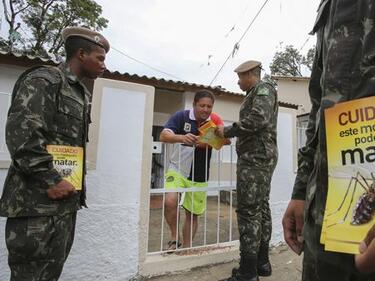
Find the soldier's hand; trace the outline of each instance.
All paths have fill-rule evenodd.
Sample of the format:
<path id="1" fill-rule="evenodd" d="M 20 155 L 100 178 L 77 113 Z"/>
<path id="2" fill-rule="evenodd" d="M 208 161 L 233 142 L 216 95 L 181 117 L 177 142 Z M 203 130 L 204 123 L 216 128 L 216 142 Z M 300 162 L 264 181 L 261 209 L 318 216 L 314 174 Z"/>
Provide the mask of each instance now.
<path id="1" fill-rule="evenodd" d="M 215 134 L 220 137 L 223 138 L 224 138 L 224 127 L 217 127 L 215 130 Z"/>
<path id="2" fill-rule="evenodd" d="M 304 219 L 303 220 L 305 200 L 291 200 L 286 210 L 282 221 L 284 233 L 284 238 L 286 242 L 295 253 L 299 255 L 301 254 L 303 245 L 303 238 L 302 234 Z"/>
<path id="3" fill-rule="evenodd" d="M 65 180 L 63 180 L 58 183 L 58 184 L 47 189 L 47 194 L 50 199 L 55 200 L 59 200 L 71 197 L 74 194 L 78 192 L 75 189 L 72 184 Z"/>
<path id="4" fill-rule="evenodd" d="M 194 145 L 198 143 L 199 137 L 193 134 L 189 133 L 182 136 L 182 143 L 189 145 Z"/>
<path id="5" fill-rule="evenodd" d="M 360 244 L 359 248 L 360 254 L 356 255 L 355 258 L 355 263 L 358 270 L 363 273 L 368 273 L 375 272 L 375 225 L 373 225 L 371 229 L 368 232 L 364 241 Z"/>

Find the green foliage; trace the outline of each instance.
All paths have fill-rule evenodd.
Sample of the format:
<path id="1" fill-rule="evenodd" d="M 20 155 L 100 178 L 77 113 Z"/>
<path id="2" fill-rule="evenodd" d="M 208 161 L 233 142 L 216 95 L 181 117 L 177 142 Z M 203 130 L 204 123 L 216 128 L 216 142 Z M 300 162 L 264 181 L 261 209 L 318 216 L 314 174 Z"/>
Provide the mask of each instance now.
<path id="1" fill-rule="evenodd" d="M 84 26 L 99 31 L 107 27 L 108 20 L 101 16 L 102 12 L 102 7 L 94 1 L 90 0 L 8 0 L 20 7 L 28 6 L 28 8 L 23 10 L 17 15 L 18 21 L 31 36 L 31 38 L 20 38 L 25 42 L 24 52 L 31 54 L 49 58 L 54 57 L 60 58 L 63 54 L 63 43 L 61 39 L 61 34 L 64 28 L 71 26 Z M 10 9 L 5 9 L 6 13 L 10 13 L 14 10 Z"/>
<path id="2" fill-rule="evenodd" d="M 309 50 L 306 56 L 304 56 L 295 48 L 292 45 L 288 45 L 280 51 L 277 51 L 274 56 L 272 62 L 270 66 L 271 74 L 281 76 L 302 76 L 302 68 L 305 67 L 311 71 L 312 65 L 313 60 L 315 52 L 315 47 Z"/>

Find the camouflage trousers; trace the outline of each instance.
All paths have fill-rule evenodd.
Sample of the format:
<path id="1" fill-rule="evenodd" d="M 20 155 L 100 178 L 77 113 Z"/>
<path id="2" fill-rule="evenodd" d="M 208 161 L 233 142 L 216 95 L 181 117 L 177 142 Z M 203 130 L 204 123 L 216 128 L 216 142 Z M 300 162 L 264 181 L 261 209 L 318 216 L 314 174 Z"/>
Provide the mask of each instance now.
<path id="1" fill-rule="evenodd" d="M 354 266 L 354 255 L 349 255 L 337 253 L 331 253 L 334 255 L 342 255 L 344 259 L 346 258 L 350 258 L 350 265 L 346 267 L 343 266 L 343 264 L 335 264 L 328 262 L 323 259 L 319 259 L 315 258 L 309 250 L 305 246 L 304 251 L 302 281 L 362 281 L 375 281 L 375 274 L 369 275 L 359 274 Z"/>
<path id="2" fill-rule="evenodd" d="M 60 216 L 22 217 L 8 218 L 6 224 L 6 243 L 9 253 L 8 262 L 11 272 L 11 281 L 53 281 L 58 280 L 73 243 L 76 219 L 76 212 Z"/>
<path id="3" fill-rule="evenodd" d="M 309 212 L 305 213 L 305 221 L 303 233 L 304 235 L 304 250 L 302 280 L 303 281 L 375 281 L 375 274 L 367 275 L 361 274 L 356 270 L 354 262 L 354 255 L 348 254 L 325 251 L 324 249 L 324 245 L 320 244 L 321 225 L 316 224 L 313 213 L 313 210 L 316 204 L 312 204 Z"/>
<path id="4" fill-rule="evenodd" d="M 269 205 L 270 184 L 274 168 L 264 169 L 260 169 L 257 167 L 246 165 L 239 159 L 237 163 L 237 216 L 240 239 L 240 247 L 241 255 L 245 255 L 256 256 L 258 252 L 260 243 L 266 243 L 268 244 L 271 237 L 272 227 L 271 211 Z"/>

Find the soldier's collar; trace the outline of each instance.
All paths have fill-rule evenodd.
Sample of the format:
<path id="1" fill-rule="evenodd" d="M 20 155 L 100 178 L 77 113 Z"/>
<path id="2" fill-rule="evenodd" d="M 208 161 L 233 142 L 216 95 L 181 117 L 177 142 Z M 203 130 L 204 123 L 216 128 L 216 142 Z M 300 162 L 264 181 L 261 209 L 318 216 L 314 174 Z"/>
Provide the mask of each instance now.
<path id="1" fill-rule="evenodd" d="M 63 63 L 59 65 L 59 67 L 63 72 L 67 78 L 69 82 L 69 83 L 73 84 L 78 82 L 78 83 L 80 82 L 78 78 L 71 70 L 68 64 L 67 63 Z"/>
<path id="2" fill-rule="evenodd" d="M 253 91 L 261 81 L 260 79 L 259 81 L 248 90 L 246 91 L 246 95 L 247 95 Z"/>

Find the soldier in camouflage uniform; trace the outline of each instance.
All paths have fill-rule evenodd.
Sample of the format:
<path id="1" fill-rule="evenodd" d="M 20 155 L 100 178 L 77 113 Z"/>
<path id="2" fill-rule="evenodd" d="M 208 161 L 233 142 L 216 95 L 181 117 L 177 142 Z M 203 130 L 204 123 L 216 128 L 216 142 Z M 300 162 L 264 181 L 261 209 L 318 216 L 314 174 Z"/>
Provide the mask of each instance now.
<path id="1" fill-rule="evenodd" d="M 257 281 L 259 276 L 269 276 L 272 272 L 268 257 L 269 243 L 271 236 L 272 223 L 269 202 L 270 186 L 272 175 L 276 165 L 278 156 L 276 132 L 277 128 L 278 102 L 276 89 L 270 84 L 260 80 L 261 66 L 259 61 L 247 61 L 234 70 L 238 75 L 240 88 L 247 93 L 240 109 L 239 122 L 218 131 L 218 135 L 228 138 L 237 137 L 236 149 L 238 157 L 237 164 L 237 217 L 240 236 L 240 269 L 233 269 L 232 276 L 227 281 Z"/>
<path id="2" fill-rule="evenodd" d="M 14 88 L 6 126 L 6 141 L 12 159 L 0 201 L 0 215 L 6 217 L 6 244 L 9 252 L 8 261 L 11 271 L 11 280 L 46 281 L 58 280 L 73 242 L 77 211 L 85 204 L 85 193 L 84 182 L 81 190 L 77 191 L 69 181 L 65 180 L 53 166 L 52 155 L 47 152 L 46 145 L 60 145 L 85 148 L 88 134 L 90 93 L 80 80 L 84 78 L 96 79 L 105 69 L 104 59 L 109 49 L 108 41 L 100 34 L 85 28 L 71 27 L 63 31 L 67 61 L 58 67 L 43 66 L 30 69 L 23 73 L 17 81 Z M 83 175 L 85 169 L 83 160 Z"/>
<path id="3" fill-rule="evenodd" d="M 323 0 L 320 4 L 313 32 L 317 34 L 317 46 L 309 88 L 312 109 L 309 116 L 309 124 L 306 132 L 307 138 L 305 146 L 300 149 L 298 159 L 298 170 L 293 191 L 292 198 L 284 215 L 283 222 L 285 240 L 294 251 L 299 254 L 304 250 L 303 273 L 302 281 L 318 280 L 323 281 L 375 280 L 374 276 L 359 274 L 355 267 L 353 255 L 325 251 L 320 239 L 328 185 L 326 140 L 324 122 L 324 110 L 338 103 L 375 95 L 375 4 L 373 0 Z"/>

